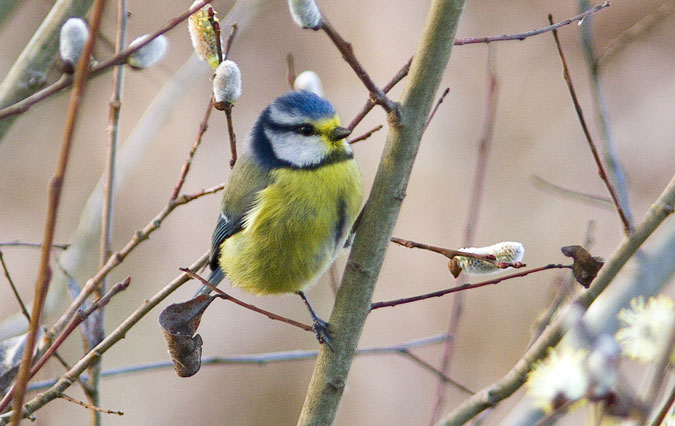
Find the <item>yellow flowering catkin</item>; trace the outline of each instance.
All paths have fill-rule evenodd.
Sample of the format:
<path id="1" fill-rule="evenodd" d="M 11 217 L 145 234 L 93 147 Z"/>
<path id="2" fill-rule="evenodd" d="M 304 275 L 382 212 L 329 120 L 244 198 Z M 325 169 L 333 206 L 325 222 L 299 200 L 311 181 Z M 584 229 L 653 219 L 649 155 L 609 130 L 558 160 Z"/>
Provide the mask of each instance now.
<path id="1" fill-rule="evenodd" d="M 217 38 L 215 30 L 211 23 L 211 19 L 218 23 L 218 19 L 214 16 L 210 19 L 209 12 L 212 6 L 206 5 L 190 16 L 188 20 L 188 29 L 193 47 L 199 58 L 206 62 L 215 70 L 219 64 L 218 51 L 218 46 L 220 42 Z M 193 3 L 193 7 L 202 2 L 198 0 Z"/>

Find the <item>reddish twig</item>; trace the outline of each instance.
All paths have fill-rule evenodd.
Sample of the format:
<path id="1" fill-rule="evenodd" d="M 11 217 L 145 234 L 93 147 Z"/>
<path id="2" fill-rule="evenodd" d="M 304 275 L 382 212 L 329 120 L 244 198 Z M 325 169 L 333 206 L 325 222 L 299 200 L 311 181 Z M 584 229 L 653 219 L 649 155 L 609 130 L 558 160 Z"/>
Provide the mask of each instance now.
<path id="1" fill-rule="evenodd" d="M 221 43 L 221 33 L 220 26 L 215 16 L 215 12 L 213 8 L 209 6 L 207 11 L 210 24 L 213 28 L 216 41 L 216 48 L 218 63 L 220 63 L 224 60 L 223 57 L 223 53 Z"/>
<path id="2" fill-rule="evenodd" d="M 228 36 L 225 41 L 223 51 L 223 60 L 226 60 L 228 58 L 229 54 L 234 38 L 236 35 L 238 30 L 238 26 L 237 22 L 233 22 L 231 25 L 231 30 Z"/>
<path id="3" fill-rule="evenodd" d="M 55 173 L 50 182 L 49 196 L 42 248 L 38 276 L 35 285 L 35 296 L 28 333 L 20 367 L 15 384 L 16 390 L 13 405 L 15 412 L 12 418 L 12 426 L 18 426 L 21 419 L 21 410 L 23 403 L 25 388 L 29 379 L 36 339 L 43 307 L 51 278 L 49 263 L 54 234 L 62 190 L 63 183 L 67 169 L 72 142 L 81 99 L 86 85 L 88 60 L 93 50 L 101 19 L 104 4 L 103 0 L 98 0 L 94 3 L 90 25 L 90 37 L 84 47 L 75 72 L 73 89 L 71 93 L 62 144 Z"/>
<path id="4" fill-rule="evenodd" d="M 191 164 L 197 149 L 201 142 L 204 134 L 208 128 L 208 122 L 213 106 L 213 96 L 209 100 L 203 119 L 200 123 L 198 133 L 185 161 L 181 169 L 179 179 L 174 189 L 170 199 L 175 200 L 181 190 L 191 166 Z"/>
<path id="5" fill-rule="evenodd" d="M 128 57 L 159 36 L 174 28 L 198 10 L 213 0 L 201 0 L 203 1 L 170 21 L 158 30 L 150 34 L 144 41 L 126 49 L 108 59 L 98 63 L 89 69 L 88 75 L 93 76 L 97 75 L 107 70 L 116 65 L 121 65 L 125 64 Z M 73 83 L 73 78 L 68 76 L 62 76 L 57 82 L 53 83 L 32 95 L 10 106 L 0 109 L 0 119 L 10 116 L 20 114 L 29 110 L 31 106 L 51 96 L 69 86 Z"/>
<path id="6" fill-rule="evenodd" d="M 273 313 L 259 308 L 253 305 L 249 304 L 231 296 L 210 283 L 205 279 L 188 268 L 179 268 L 179 270 L 187 274 L 191 277 L 198 280 L 213 291 L 221 298 L 225 300 L 228 300 L 236 304 L 245 308 L 264 315 L 273 320 L 280 321 L 307 331 L 313 331 L 313 327 Z"/>
<path id="7" fill-rule="evenodd" d="M 510 41 L 517 40 L 521 41 L 529 37 L 535 36 L 546 32 L 553 31 L 560 27 L 568 25 L 574 22 L 581 21 L 585 18 L 597 12 L 610 6 L 609 1 L 606 1 L 602 4 L 594 7 L 566 20 L 555 23 L 555 24 L 551 22 L 551 25 L 544 27 L 516 34 L 482 37 L 456 39 L 453 45 L 457 46 L 480 43 L 487 43 L 503 41 Z"/>
<path id="8" fill-rule="evenodd" d="M 4 260 L 4 256 L 2 251 L 0 249 L 0 263 L 2 266 L 5 275 L 16 298 L 20 306 L 22 313 L 30 324 L 30 316 L 25 305 L 18 292 L 12 279 L 6 264 Z"/>
<path id="9" fill-rule="evenodd" d="M 31 368 L 29 374 L 29 378 L 32 378 L 42 367 L 71 333 L 96 310 L 102 308 L 108 304 L 111 298 L 128 287 L 130 282 L 130 277 L 127 277 L 125 280 L 112 286 L 106 294 L 95 301 L 84 311 L 80 310 L 68 325 L 64 331 L 50 347 Z M 11 387 L 0 402 L 0 413 L 4 410 L 13 397 L 19 389 L 19 383 L 17 382 Z M 18 410 L 14 412 L 14 418 L 18 417 L 20 420 L 22 411 L 20 406 Z"/>
<path id="10" fill-rule="evenodd" d="M 384 125 L 379 125 L 365 133 L 349 141 L 347 141 L 351 144 L 353 144 L 362 141 L 369 138 L 376 132 L 382 129 Z"/>
<path id="11" fill-rule="evenodd" d="M 464 231 L 464 239 L 463 244 L 468 247 L 473 245 L 477 219 L 479 216 L 485 178 L 487 170 L 487 161 L 492 144 L 498 96 L 498 81 L 495 69 L 493 49 L 489 48 L 488 53 L 488 58 L 486 91 L 487 95 L 482 135 L 479 139 L 477 161 L 474 171 L 470 205 L 467 215 Z M 451 304 L 451 312 L 446 330 L 448 336 L 456 336 L 464 305 L 463 293 L 458 293 L 453 298 Z M 438 418 L 445 396 L 446 388 L 440 380 L 435 385 L 434 400 L 428 424 L 434 424 Z M 440 363 L 440 371 L 445 372 L 449 371 L 451 362 L 454 339 L 446 339 L 444 343 Z M 459 276 L 458 285 L 464 284 L 464 276 Z"/>
<path id="12" fill-rule="evenodd" d="M 463 251 L 434 246 L 409 240 L 405 240 L 397 237 L 392 237 L 391 242 L 395 243 L 408 248 L 417 248 L 439 253 L 450 259 L 452 259 L 457 256 L 473 258 L 493 264 L 495 267 L 503 269 L 510 267 L 518 269 L 527 266 L 519 262 L 515 263 L 503 262 L 497 260 L 495 256 L 490 254 L 484 255 Z"/>
<path id="13" fill-rule="evenodd" d="M 194 194 L 188 194 L 180 196 L 174 200 L 170 200 L 161 212 L 156 215 L 144 228 L 136 232 L 130 240 L 119 250 L 113 253 L 103 267 L 92 277 L 87 281 L 75 300 L 71 304 L 67 310 L 51 328 L 48 333 L 53 336 L 59 333 L 71 319 L 75 314 L 77 310 L 98 285 L 101 281 L 110 271 L 123 262 L 132 250 L 142 242 L 148 239 L 151 234 L 160 227 L 166 217 L 177 207 L 200 197 L 220 191 L 224 188 L 224 183 L 214 187 L 200 191 Z"/>
<path id="14" fill-rule="evenodd" d="M 432 111 L 429 116 L 426 123 L 424 128 L 424 132 L 425 132 L 440 106 L 443 102 L 445 98 L 448 94 L 450 90 L 450 88 L 446 88 L 443 92 Z"/>
<path id="15" fill-rule="evenodd" d="M 387 97 L 384 91 L 377 86 L 365 70 L 356 57 L 353 51 L 352 45 L 341 37 L 339 33 L 332 27 L 324 17 L 322 17 L 321 24 L 321 29 L 324 31 L 341 53 L 343 58 L 355 72 L 357 76 L 367 88 L 374 103 L 381 105 L 387 113 L 394 113 L 397 117 L 398 113 L 398 105 Z"/>
<path id="16" fill-rule="evenodd" d="M 231 155 L 231 159 L 229 163 L 231 168 L 233 168 L 237 160 L 236 135 L 234 131 L 232 119 L 232 105 L 226 105 L 223 112 L 225 112 L 229 138 Z"/>
<path id="17" fill-rule="evenodd" d="M 562 64 L 564 79 L 568 88 L 578 117 L 590 149 L 594 159 L 598 168 L 598 173 L 600 177 L 605 184 L 623 224 L 625 234 L 630 235 L 632 231 L 632 227 L 618 200 L 615 190 L 608 178 L 601 160 L 587 125 L 571 79 L 568 66 L 558 37 L 557 30 L 553 29 L 553 35 Z M 549 21 L 552 22 L 552 16 L 550 13 L 548 16 Z"/>
<path id="18" fill-rule="evenodd" d="M 388 307 L 392 307 L 400 305 L 419 301 L 435 297 L 440 297 L 449 294 L 490 285 L 494 285 L 506 280 L 522 277 L 534 273 L 552 269 L 571 269 L 573 265 L 553 264 L 549 264 L 542 267 L 535 268 L 511 274 L 490 280 L 474 284 L 465 284 L 458 286 L 416 296 L 381 302 L 376 302 L 371 304 L 371 311 L 377 309 Z"/>
<path id="19" fill-rule="evenodd" d="M 525 32 L 515 34 L 483 37 L 479 37 L 455 39 L 454 45 L 458 46 L 471 44 L 496 42 L 517 40 L 521 40 L 544 33 L 581 20 L 609 6 L 609 2 L 607 1 L 601 5 L 592 8 L 575 16 L 555 24 Z M 399 82 L 408 74 L 412 61 L 412 57 L 402 67 L 386 86 L 381 90 L 386 94 Z M 362 109 L 347 127 L 353 130 L 373 108 L 375 104 L 370 98 Z"/>

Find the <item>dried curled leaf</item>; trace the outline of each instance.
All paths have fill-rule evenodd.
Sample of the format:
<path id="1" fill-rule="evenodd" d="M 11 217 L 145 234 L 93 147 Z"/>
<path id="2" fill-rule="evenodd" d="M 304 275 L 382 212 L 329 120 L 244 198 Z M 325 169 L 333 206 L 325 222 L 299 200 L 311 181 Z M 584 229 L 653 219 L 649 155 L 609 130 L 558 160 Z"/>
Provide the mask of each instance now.
<path id="1" fill-rule="evenodd" d="M 168 350 L 174 364 L 176 373 L 181 377 L 190 377 L 199 371 L 201 364 L 202 340 L 200 335 L 195 335 L 204 311 L 216 297 L 205 295 L 200 295 L 186 302 L 169 305 L 161 313 L 159 317 L 159 323 L 162 328 L 163 334 L 167 342 Z"/>
<path id="2" fill-rule="evenodd" d="M 579 245 L 574 245 L 570 246 L 565 246 L 560 249 L 565 256 L 570 257 L 574 260 L 572 270 L 576 281 L 586 288 L 588 288 L 597 275 L 604 262 L 602 258 L 593 256 L 583 247 Z"/>

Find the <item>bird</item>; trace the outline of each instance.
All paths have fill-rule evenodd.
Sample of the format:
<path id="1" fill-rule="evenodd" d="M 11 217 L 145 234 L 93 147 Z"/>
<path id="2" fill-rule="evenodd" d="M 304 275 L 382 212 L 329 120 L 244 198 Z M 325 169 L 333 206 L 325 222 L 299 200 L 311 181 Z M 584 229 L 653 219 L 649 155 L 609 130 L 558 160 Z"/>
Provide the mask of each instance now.
<path id="1" fill-rule="evenodd" d="M 226 275 L 233 286 L 258 295 L 296 293 L 301 297 L 312 318 L 314 331 L 319 342 L 330 344 L 329 325 L 315 313 L 304 293 L 306 289 L 315 284 L 353 237 L 352 228 L 360 211 L 363 195 L 363 184 L 360 170 L 349 143 L 346 138 L 352 131 L 342 126 L 334 106 L 327 100 L 310 91 L 295 90 L 276 98 L 259 115 L 247 137 L 245 148 L 234 165 L 225 188 L 220 211 L 212 238 L 209 264 L 211 271 L 208 281 L 216 286 Z M 196 294 L 208 294 L 210 288 L 203 286 Z"/>

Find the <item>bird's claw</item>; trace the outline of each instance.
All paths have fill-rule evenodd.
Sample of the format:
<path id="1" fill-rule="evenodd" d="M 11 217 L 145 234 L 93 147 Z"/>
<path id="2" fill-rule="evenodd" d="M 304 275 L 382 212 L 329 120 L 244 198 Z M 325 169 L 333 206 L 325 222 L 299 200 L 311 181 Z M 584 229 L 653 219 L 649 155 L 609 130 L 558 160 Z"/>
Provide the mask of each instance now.
<path id="1" fill-rule="evenodd" d="M 316 337 L 320 344 L 327 344 L 328 348 L 332 350 L 331 342 L 331 338 L 329 328 L 329 323 L 317 317 L 313 319 L 313 327 L 312 327 Z"/>

